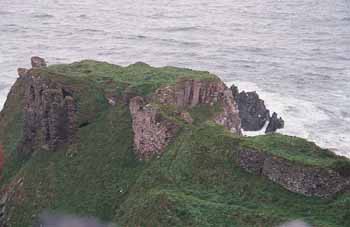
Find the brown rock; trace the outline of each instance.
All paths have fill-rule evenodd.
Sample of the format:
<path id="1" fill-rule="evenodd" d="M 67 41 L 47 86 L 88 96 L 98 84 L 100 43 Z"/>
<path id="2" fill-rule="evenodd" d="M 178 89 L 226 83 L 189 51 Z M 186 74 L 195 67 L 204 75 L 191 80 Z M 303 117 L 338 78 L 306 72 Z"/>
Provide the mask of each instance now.
<path id="1" fill-rule="evenodd" d="M 191 108 L 197 105 L 213 105 L 216 103 L 220 103 L 223 108 L 223 112 L 216 116 L 214 120 L 215 122 L 224 126 L 232 132 L 235 133 L 241 134 L 239 111 L 231 91 L 221 80 L 203 80 L 183 79 L 178 81 L 175 86 L 171 86 L 163 87 L 157 90 L 153 98 L 158 103 L 169 105 L 175 105 L 179 109 Z"/>
<path id="2" fill-rule="evenodd" d="M 134 144 L 139 158 L 144 159 L 148 159 L 155 155 L 160 155 L 164 150 L 164 149 L 175 135 L 177 131 L 178 127 L 176 124 L 162 117 L 162 116 L 158 110 L 150 104 L 146 104 L 143 98 L 138 96 L 131 99 L 129 107 L 132 117 L 132 123 L 134 134 Z"/>
<path id="3" fill-rule="evenodd" d="M 307 166 L 291 162 L 283 158 L 259 151 L 257 151 L 250 149 L 245 149 L 240 151 L 238 161 L 239 165 L 244 169 L 249 172 L 264 176 L 292 192 L 300 193 L 306 196 L 330 197 L 350 186 L 350 178 L 342 176 L 337 171 L 330 169 L 314 167 L 315 166 Z"/>
<path id="4" fill-rule="evenodd" d="M 17 71 L 18 75 L 21 77 L 27 76 L 28 72 L 28 70 L 24 68 L 18 68 Z"/>
<path id="5" fill-rule="evenodd" d="M 17 149 L 22 153 L 31 153 L 36 145 L 48 150 L 55 150 L 60 145 L 72 142 L 74 136 L 77 129 L 76 122 L 76 105 L 70 91 L 62 85 L 54 82 L 49 79 L 33 75 L 31 70 L 28 77 L 23 78 L 25 87 L 24 102 L 24 119 L 23 138 Z"/>
<path id="6" fill-rule="evenodd" d="M 47 67 L 47 65 L 45 61 L 46 60 L 42 58 L 37 56 L 35 56 L 31 58 L 31 62 L 32 68 L 38 68 Z"/>
<path id="7" fill-rule="evenodd" d="M 192 124 L 193 122 L 193 120 L 191 116 L 188 112 L 181 112 L 180 115 L 183 120 L 189 124 Z"/>
<path id="8" fill-rule="evenodd" d="M 194 123 L 192 118 L 186 109 L 199 105 L 213 105 L 217 103 L 222 106 L 223 111 L 215 116 L 213 120 L 217 123 L 222 125 L 234 133 L 241 134 L 239 112 L 230 89 L 226 87 L 224 83 L 219 80 L 204 80 L 182 79 L 172 86 L 163 87 L 158 89 L 150 99 L 153 102 L 165 105 L 175 106 L 177 114 L 189 124 Z M 131 99 L 129 106 L 133 122 L 134 140 L 135 147 L 140 157 L 149 157 L 153 155 L 162 153 L 165 147 L 174 136 L 178 128 L 176 124 L 163 117 L 158 109 L 151 104 L 147 104 L 144 98 L 138 96 Z"/>
<path id="9" fill-rule="evenodd" d="M 235 102 L 232 95 L 231 91 L 227 89 L 223 92 L 223 96 L 219 98 L 223 107 L 223 112 L 216 116 L 214 120 L 217 124 L 223 125 L 225 128 L 229 129 L 232 133 L 241 134 L 241 127 L 240 123 L 239 112 Z"/>

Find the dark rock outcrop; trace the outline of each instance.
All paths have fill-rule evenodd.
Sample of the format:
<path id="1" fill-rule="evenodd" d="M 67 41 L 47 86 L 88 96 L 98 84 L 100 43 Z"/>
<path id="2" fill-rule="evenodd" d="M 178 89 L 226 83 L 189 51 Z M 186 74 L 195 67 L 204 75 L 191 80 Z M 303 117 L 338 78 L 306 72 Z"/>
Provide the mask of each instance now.
<path id="1" fill-rule="evenodd" d="M 262 152 L 249 149 L 242 149 L 239 154 L 238 162 L 241 167 L 247 171 L 255 174 L 264 176 L 272 181 L 293 192 L 300 193 L 307 196 L 330 197 L 342 191 L 350 186 L 350 178 L 341 176 L 341 174 L 334 170 L 311 166 L 307 166 L 299 164 L 293 163 L 291 161 Z"/>
<path id="2" fill-rule="evenodd" d="M 238 105 L 239 112 L 239 116 L 241 120 L 241 126 L 243 130 L 250 131 L 257 131 L 262 129 L 267 122 L 269 122 L 269 126 L 266 132 L 275 132 L 276 130 L 284 127 L 284 122 L 282 118 L 278 118 L 275 112 L 270 118 L 270 111 L 266 107 L 264 102 L 255 91 L 253 92 L 244 92 L 246 91 L 239 92 L 237 87 L 234 85 L 232 85 L 231 88 L 232 93 Z"/>
<path id="3" fill-rule="evenodd" d="M 269 123 L 265 131 L 265 133 L 270 133 L 274 132 L 278 129 L 280 129 L 284 127 L 284 121 L 280 116 L 278 119 L 277 113 L 274 112 L 269 120 Z"/>
<path id="4" fill-rule="evenodd" d="M 135 148 L 140 159 L 148 159 L 153 156 L 161 154 L 166 146 L 176 134 L 178 127 L 175 123 L 169 120 L 164 118 L 160 113 L 158 109 L 150 104 L 147 104 L 143 98 L 138 96 L 131 99 L 129 107 L 132 117 L 132 125 L 134 133 L 134 142 Z"/>
<path id="5" fill-rule="evenodd" d="M 23 138 L 17 149 L 20 153 L 31 153 L 36 145 L 40 146 L 43 149 L 50 150 L 54 150 L 60 145 L 72 142 L 75 132 L 77 128 L 76 124 L 76 105 L 71 91 L 62 85 L 47 78 L 40 77 L 34 69 L 27 70 L 19 69 L 20 80 L 22 80 L 25 87 L 24 102 L 23 112 L 24 114 L 24 119 Z M 38 59 L 34 60 L 35 64 L 42 64 Z"/>

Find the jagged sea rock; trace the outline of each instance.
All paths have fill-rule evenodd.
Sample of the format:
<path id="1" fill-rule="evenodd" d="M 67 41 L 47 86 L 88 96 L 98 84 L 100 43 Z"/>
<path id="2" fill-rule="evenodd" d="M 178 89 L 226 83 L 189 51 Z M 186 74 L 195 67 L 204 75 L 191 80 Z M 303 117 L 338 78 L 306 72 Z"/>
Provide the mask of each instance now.
<path id="1" fill-rule="evenodd" d="M 284 127 L 284 120 L 280 117 L 278 117 L 277 113 L 274 112 L 270 118 L 269 121 L 269 123 L 265 131 L 265 133 L 272 133 L 276 131 L 278 129 L 280 129 Z"/>
<path id="2" fill-rule="evenodd" d="M 263 100 L 261 100 L 256 92 L 247 92 L 243 91 L 238 94 L 237 98 L 237 102 L 239 107 L 240 116 L 242 124 L 242 128 L 247 131 L 256 131 L 261 129 L 269 119 L 269 114 L 270 116 L 269 110 L 266 108 Z"/>
<path id="3" fill-rule="evenodd" d="M 238 105 L 239 110 L 239 114 L 241 121 L 241 126 L 243 130 L 248 131 L 257 131 L 262 129 L 267 122 L 269 122 L 266 132 L 267 133 L 271 132 L 275 132 L 276 130 L 284 127 L 284 122 L 282 118 L 278 118 L 275 112 L 270 118 L 270 111 L 266 107 L 264 102 L 255 91 L 251 92 L 244 92 L 246 91 L 239 92 L 238 88 L 234 85 L 232 85 L 231 88 L 232 93 Z"/>

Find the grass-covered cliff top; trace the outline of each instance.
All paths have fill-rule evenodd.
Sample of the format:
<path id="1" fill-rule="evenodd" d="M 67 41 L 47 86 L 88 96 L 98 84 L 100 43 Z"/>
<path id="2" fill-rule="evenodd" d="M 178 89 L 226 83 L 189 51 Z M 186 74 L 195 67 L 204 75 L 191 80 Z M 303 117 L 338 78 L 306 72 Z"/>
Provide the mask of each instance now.
<path id="1" fill-rule="evenodd" d="M 24 182 L 16 192 L 15 200 L 8 204 L 11 210 L 7 214 L 9 226 L 17 227 L 30 226 L 41 211 L 46 210 L 86 216 L 93 216 L 125 226 L 276 226 L 286 220 L 303 219 L 314 226 L 325 227 L 350 226 L 350 194 L 346 193 L 327 199 L 307 197 L 289 191 L 263 177 L 248 173 L 240 168 L 233 160 L 236 153 L 242 148 L 252 148 L 276 155 L 298 163 L 327 167 L 333 165 L 339 160 L 348 161 L 332 154 L 303 139 L 276 134 L 249 138 L 232 135 L 222 127 L 208 120 L 218 111 L 217 106 L 200 106 L 193 108 L 190 112 L 195 122 L 191 125 L 183 124 L 176 138 L 166 149 L 163 155 L 148 161 L 139 161 L 134 153 L 132 123 L 128 105 L 108 105 L 103 93 L 123 92 L 128 86 L 143 95 L 149 95 L 160 86 L 174 84 L 178 78 L 189 78 L 209 80 L 217 80 L 217 77 L 209 73 L 171 67 L 154 68 L 143 63 L 122 67 L 102 62 L 88 60 L 67 65 L 56 65 L 43 69 L 38 69 L 37 74 L 75 88 L 78 92 L 74 98 L 78 101 L 81 126 L 78 130 L 77 142 L 72 146 L 53 152 L 37 150 L 26 160 L 19 159 L 16 153 L 16 147 L 22 137 L 23 121 L 23 81 L 17 81 L 0 116 L 0 142 L 4 145 L 6 160 L 1 183 L 2 190 L 7 188 L 8 182 L 20 179 Z M 164 113 L 168 114 L 169 109 L 165 108 Z"/>
<path id="2" fill-rule="evenodd" d="M 141 95 L 147 95 L 153 92 L 158 88 L 162 86 L 175 84 L 177 80 L 183 78 L 199 80 L 219 80 L 218 77 L 208 72 L 174 67 L 163 67 L 159 68 L 153 67 L 145 63 L 140 62 L 124 67 L 115 65 L 105 62 L 101 62 L 90 60 L 86 60 L 70 64 L 54 65 L 47 67 L 49 71 L 66 75 L 72 77 L 86 77 L 102 84 L 114 82 L 120 87 L 128 87 Z"/>
<path id="3" fill-rule="evenodd" d="M 293 162 L 294 163 L 299 163 L 305 165 L 321 167 L 326 168 L 334 168 L 336 169 L 339 164 L 343 167 L 347 166 L 350 172 L 350 160 L 344 157 L 338 156 L 332 152 L 326 149 L 321 148 L 314 143 L 298 137 L 292 136 L 288 136 L 276 133 L 272 134 L 244 138 L 242 144 L 243 147 L 257 150 L 271 154 L 275 156 L 283 158 Z"/>

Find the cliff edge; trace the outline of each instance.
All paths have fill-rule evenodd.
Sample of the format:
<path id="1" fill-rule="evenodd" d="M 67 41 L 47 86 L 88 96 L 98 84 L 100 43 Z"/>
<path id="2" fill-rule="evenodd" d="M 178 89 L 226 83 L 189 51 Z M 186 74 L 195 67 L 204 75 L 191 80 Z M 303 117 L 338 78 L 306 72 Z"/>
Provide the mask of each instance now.
<path id="1" fill-rule="evenodd" d="M 139 62 L 125 67 L 91 60 L 86 60 L 69 64 L 47 65 L 44 59 L 33 56 L 31 69 L 18 68 L 19 76 L 11 90 L 0 116 L 0 151 L 5 160 L 1 160 L 0 226 L 30 226 L 37 221 L 41 213 L 48 210 L 94 217 L 123 226 L 274 226 L 292 219 L 303 219 L 317 226 L 350 226 L 350 161 L 303 139 L 275 133 L 285 123 L 275 113 L 271 115 L 263 102 L 255 92 L 238 92 L 238 88 L 229 88 L 216 76 L 208 72 L 172 67 L 158 68 Z M 242 135 L 242 130 L 259 130 L 269 123 L 267 135 L 248 137 Z"/>

